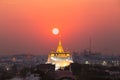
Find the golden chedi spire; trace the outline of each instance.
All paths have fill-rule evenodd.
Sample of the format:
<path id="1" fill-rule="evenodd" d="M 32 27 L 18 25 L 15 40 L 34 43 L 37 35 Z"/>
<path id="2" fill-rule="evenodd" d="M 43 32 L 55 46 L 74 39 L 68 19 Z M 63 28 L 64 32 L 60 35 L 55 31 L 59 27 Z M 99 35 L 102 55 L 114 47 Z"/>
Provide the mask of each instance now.
<path id="1" fill-rule="evenodd" d="M 64 50 L 62 46 L 61 40 L 59 40 L 59 44 L 57 48 L 57 51 L 55 52 L 60 53 L 64 53 Z"/>

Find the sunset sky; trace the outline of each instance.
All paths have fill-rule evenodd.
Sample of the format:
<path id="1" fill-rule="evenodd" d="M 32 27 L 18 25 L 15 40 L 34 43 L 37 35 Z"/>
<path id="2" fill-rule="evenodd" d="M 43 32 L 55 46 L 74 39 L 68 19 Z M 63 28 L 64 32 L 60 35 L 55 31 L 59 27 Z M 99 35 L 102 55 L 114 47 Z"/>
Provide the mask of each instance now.
<path id="1" fill-rule="evenodd" d="M 72 51 L 76 51 L 81 52 L 85 49 L 89 48 L 89 39 L 91 36 L 92 42 L 92 50 L 95 52 L 101 52 L 105 54 L 119 54 L 120 56 L 120 0 L 0 0 L 0 53 L 1 55 L 6 54 L 16 54 L 25 53 L 38 54 L 36 55 L 43 54 L 48 54 L 53 48 L 56 49 L 58 44 L 58 36 L 52 34 L 52 28 L 57 27 L 61 30 L 60 31 L 62 37 L 62 41 L 64 48 L 67 48 Z"/>

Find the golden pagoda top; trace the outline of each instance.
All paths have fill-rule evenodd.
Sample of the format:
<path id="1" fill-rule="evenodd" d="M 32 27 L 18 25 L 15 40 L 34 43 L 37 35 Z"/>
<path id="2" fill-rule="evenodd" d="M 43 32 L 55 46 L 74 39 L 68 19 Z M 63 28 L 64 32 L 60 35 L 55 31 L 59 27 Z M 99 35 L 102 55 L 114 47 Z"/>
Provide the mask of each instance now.
<path id="1" fill-rule="evenodd" d="M 60 53 L 64 53 L 64 50 L 62 46 L 61 40 L 59 40 L 59 44 L 57 48 L 57 51 L 55 52 Z"/>

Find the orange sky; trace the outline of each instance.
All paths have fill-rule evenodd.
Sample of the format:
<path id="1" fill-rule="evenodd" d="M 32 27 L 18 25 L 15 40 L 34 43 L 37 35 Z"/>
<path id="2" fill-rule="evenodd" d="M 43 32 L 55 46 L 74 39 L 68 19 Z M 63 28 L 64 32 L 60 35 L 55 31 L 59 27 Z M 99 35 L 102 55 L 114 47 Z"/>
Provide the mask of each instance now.
<path id="1" fill-rule="evenodd" d="M 57 36 L 55 36 L 51 33 L 51 29 L 54 27 L 59 27 L 61 31 L 63 43 L 63 46 L 70 49 L 71 50 L 80 51 L 80 52 L 84 49 L 89 47 L 89 38 L 91 35 L 92 41 L 93 46 L 92 44 L 93 51 L 104 52 L 102 53 L 113 54 L 120 54 L 120 49 L 119 51 L 120 45 L 120 36 L 119 38 L 120 30 L 120 0 L 0 0 L 0 53 L 2 54 L 23 53 L 44 54 L 48 54 L 52 47 L 56 49 L 58 40 Z"/>

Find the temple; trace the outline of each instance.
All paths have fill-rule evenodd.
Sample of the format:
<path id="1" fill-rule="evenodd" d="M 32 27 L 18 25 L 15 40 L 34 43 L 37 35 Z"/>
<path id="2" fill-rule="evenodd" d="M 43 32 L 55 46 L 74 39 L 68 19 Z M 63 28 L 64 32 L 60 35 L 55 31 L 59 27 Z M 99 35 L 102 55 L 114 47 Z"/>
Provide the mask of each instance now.
<path id="1" fill-rule="evenodd" d="M 59 41 L 59 44 L 56 51 L 50 51 L 52 52 L 48 55 L 48 59 L 46 63 L 49 64 L 54 64 L 55 66 L 55 70 L 60 69 L 65 69 L 63 68 L 70 65 L 70 63 L 73 63 L 72 56 L 72 54 L 68 51 L 64 51 L 64 49 L 63 49 L 61 41 Z"/>

